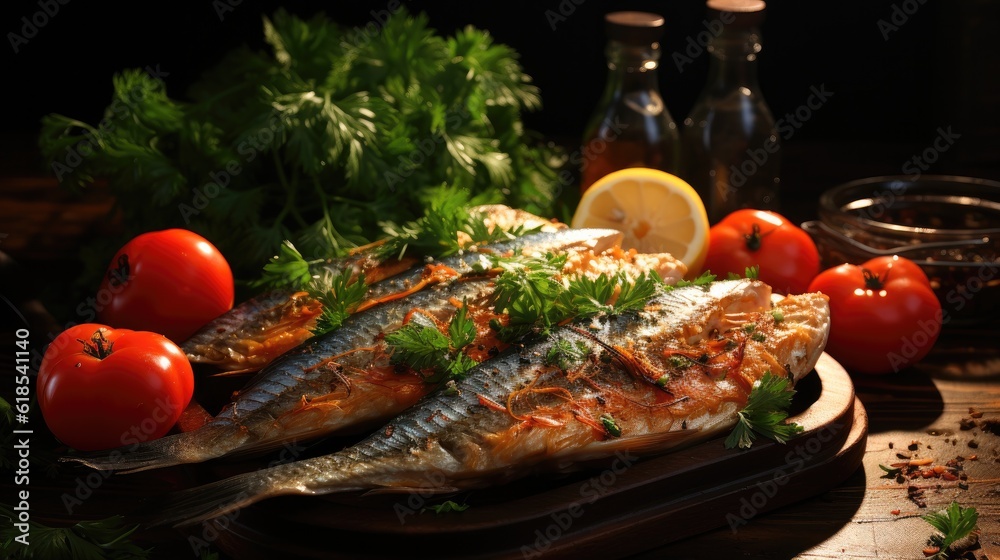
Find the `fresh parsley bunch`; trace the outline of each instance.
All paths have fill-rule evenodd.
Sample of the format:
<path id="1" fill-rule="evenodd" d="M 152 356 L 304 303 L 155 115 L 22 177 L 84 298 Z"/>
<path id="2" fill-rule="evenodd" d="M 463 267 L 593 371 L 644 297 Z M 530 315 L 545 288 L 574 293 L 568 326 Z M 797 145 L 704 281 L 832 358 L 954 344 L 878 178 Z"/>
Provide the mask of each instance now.
<path id="1" fill-rule="evenodd" d="M 256 279 L 264 262 L 288 239 L 308 258 L 332 258 L 422 215 L 431 189 L 442 185 L 469 193 L 475 203 L 501 202 L 551 216 L 558 167 L 565 159 L 553 149 L 541 145 L 522 127 L 521 112 L 540 108 L 540 94 L 520 65 L 516 51 L 495 42 L 487 32 L 469 27 L 445 38 L 428 27 L 428 18 L 400 10 L 375 34 L 342 27 L 321 14 L 305 20 L 280 10 L 264 21 L 265 53 L 243 48 L 232 51 L 191 88 L 184 100 L 168 95 L 165 81 L 136 69 L 114 76 L 114 97 L 98 127 L 57 114 L 44 117 L 39 145 L 61 183 L 85 187 L 96 179 L 106 179 L 122 213 L 126 236 L 166 227 L 185 227 L 205 235 L 223 251 L 240 281 Z M 123 240 L 113 240 L 101 255 L 91 255 L 99 270 Z M 77 150 L 85 139 L 91 150 Z"/>

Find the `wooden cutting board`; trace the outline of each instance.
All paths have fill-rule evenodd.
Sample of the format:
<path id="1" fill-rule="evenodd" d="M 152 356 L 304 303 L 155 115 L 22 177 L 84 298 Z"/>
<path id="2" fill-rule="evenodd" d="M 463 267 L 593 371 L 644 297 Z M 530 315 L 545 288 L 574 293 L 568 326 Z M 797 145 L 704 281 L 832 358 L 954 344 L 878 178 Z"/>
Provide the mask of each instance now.
<path id="1" fill-rule="evenodd" d="M 728 526 L 737 531 L 763 512 L 824 492 L 844 480 L 861 465 L 867 434 L 867 417 L 845 369 L 824 353 L 813 374 L 800 381 L 793 404 L 793 420 L 806 430 L 786 445 L 760 440 L 749 450 L 726 450 L 720 437 L 665 456 L 638 460 L 625 454 L 572 475 L 538 475 L 491 489 L 465 492 L 449 497 L 410 495 L 345 495 L 275 498 L 242 509 L 215 538 L 213 543 L 236 558 L 267 558 L 295 556 L 309 558 L 392 558 L 404 549 L 416 555 L 443 558 L 537 558 L 619 557 L 643 551 L 712 529 Z M 448 499 L 471 506 L 465 512 L 437 514 L 421 509 Z"/>

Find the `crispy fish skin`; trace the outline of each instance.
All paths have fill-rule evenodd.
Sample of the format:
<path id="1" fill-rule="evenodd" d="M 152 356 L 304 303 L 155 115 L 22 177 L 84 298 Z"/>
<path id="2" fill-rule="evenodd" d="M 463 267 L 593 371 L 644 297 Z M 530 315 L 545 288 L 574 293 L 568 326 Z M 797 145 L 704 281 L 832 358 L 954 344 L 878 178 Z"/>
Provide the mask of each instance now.
<path id="1" fill-rule="evenodd" d="M 477 367 L 457 386 L 457 392 L 437 393 L 425 399 L 358 444 L 337 453 L 257 471 L 178 493 L 167 505 L 158 523 L 188 524 L 210 519 L 271 496 L 291 494 L 319 494 L 357 490 L 446 492 L 495 484 L 522 476 L 538 468 L 566 469 L 625 450 L 640 455 L 660 453 L 723 433 L 735 424 L 737 411 L 745 405 L 753 383 L 767 371 L 797 379 L 810 371 L 821 353 L 830 324 L 826 297 L 820 294 L 794 295 L 775 303 L 784 316 L 780 321 L 772 311 L 769 286 L 753 280 L 714 282 L 706 291 L 698 287 L 678 288 L 653 298 L 642 312 L 565 326 L 540 342 L 512 347 L 496 358 Z M 559 364 L 560 348 L 584 348 L 585 356 Z"/>
<path id="2" fill-rule="evenodd" d="M 491 281 L 468 277 L 415 292 L 350 316 L 341 327 L 288 352 L 260 372 L 215 419 L 196 430 L 109 452 L 88 453 L 66 458 L 98 469 L 133 472 L 185 463 L 199 462 L 236 452 L 250 452 L 278 447 L 287 442 L 365 428 L 370 424 L 382 422 L 415 403 L 434 388 L 416 372 L 397 372 L 391 366 L 382 340 L 386 334 L 401 328 L 416 309 L 437 321 L 447 322 L 463 300 L 484 302 L 494 289 Z M 491 247 L 492 252 L 520 251 L 530 253 L 586 248 L 587 253 L 612 243 L 612 251 L 620 238 L 619 231 L 581 229 L 531 235 Z M 473 252 L 450 261 L 465 276 L 472 273 L 472 266 L 484 253 Z M 685 273 L 684 265 L 672 259 L 663 262 L 667 272 L 677 279 Z M 398 286 L 407 279 L 391 279 Z"/>
<path id="3" fill-rule="evenodd" d="M 232 373 L 245 373 L 257 371 L 285 352 L 297 346 L 309 338 L 322 311 L 321 304 L 304 292 L 273 290 L 255 296 L 205 325 L 180 346 L 191 362 L 211 365 Z M 354 276 L 363 275 L 372 288 L 367 299 L 374 302 L 393 293 L 415 288 L 426 271 L 414 258 L 392 259 L 378 259 L 373 245 L 352 255 L 326 264 L 323 268 L 337 274 L 348 270 Z M 519 227 L 548 234 L 564 230 L 568 226 L 504 205 L 495 204 L 472 207 L 469 212 L 479 216 L 491 231 L 497 228 L 509 231 Z M 390 283 L 381 282 L 410 270 L 409 276 Z M 472 241 L 466 234 L 459 233 L 463 245 Z"/>
<path id="4" fill-rule="evenodd" d="M 322 305 L 306 293 L 273 290 L 245 302 L 207 324 L 181 345 L 190 362 L 212 365 L 232 374 L 257 371 L 285 352 L 308 340 L 322 311 Z M 587 246 L 600 250 L 620 243 L 622 235 L 615 230 L 572 230 L 552 224 L 530 214 L 499 205 L 478 207 L 488 223 L 508 229 L 521 223 L 539 227 L 540 231 L 513 240 L 473 248 L 465 253 L 421 266 L 413 258 L 378 260 L 369 252 L 339 260 L 326 266 L 333 274 L 349 270 L 355 277 L 363 274 L 370 287 L 360 310 L 403 296 L 456 276 L 471 273 L 471 263 L 478 261 L 479 255 L 517 250 L 523 248 L 544 252 L 550 247 Z"/>

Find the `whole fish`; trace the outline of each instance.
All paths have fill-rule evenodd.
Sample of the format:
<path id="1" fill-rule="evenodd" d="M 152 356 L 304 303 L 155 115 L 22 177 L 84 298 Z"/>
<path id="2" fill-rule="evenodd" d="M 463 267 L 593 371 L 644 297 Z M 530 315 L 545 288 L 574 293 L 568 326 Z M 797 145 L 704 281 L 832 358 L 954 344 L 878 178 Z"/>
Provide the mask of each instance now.
<path id="1" fill-rule="evenodd" d="M 158 523 L 190 524 L 215 517 L 269 497 L 292 494 L 308 495 L 360 490 L 446 492 L 501 483 L 543 468 L 568 470 L 587 461 L 609 457 L 622 449 L 638 455 L 661 453 L 721 434 L 733 427 L 755 381 L 769 371 L 796 380 L 812 370 L 825 345 L 830 323 L 827 299 L 822 293 L 790 296 L 772 306 L 770 287 L 758 281 L 740 280 L 679 288 L 654 296 L 641 312 L 566 325 L 539 342 L 513 346 L 494 359 L 477 366 L 452 391 L 434 393 L 359 443 L 340 452 L 248 473 L 178 493 L 169 500 Z"/>
<path id="2" fill-rule="evenodd" d="M 497 343 L 487 322 L 496 317 L 489 313 L 488 299 L 494 288 L 491 280 L 469 276 L 473 259 L 482 258 L 483 252 L 475 252 L 444 261 L 456 267 L 464 278 L 419 291 L 352 315 L 338 328 L 283 355 L 259 373 L 216 418 L 195 430 L 106 452 L 91 453 L 67 458 L 98 469 L 130 472 L 206 460 L 237 452 L 259 451 L 279 447 L 285 443 L 336 433 L 357 432 L 400 413 L 436 387 L 418 372 L 394 367 L 385 348 L 384 336 L 402 327 L 415 313 L 432 322 L 446 324 L 465 300 L 476 311 L 478 361 L 486 358 Z M 576 249 L 587 254 L 620 238 L 619 232 L 612 230 L 567 230 L 529 235 L 492 248 L 494 252 L 516 250 L 530 254 Z M 677 281 L 687 269 L 671 257 L 657 270 L 662 276 Z M 652 265 L 636 255 L 623 253 L 617 246 L 604 250 L 615 254 L 603 260 L 624 263 L 638 260 L 644 269 Z M 601 259 L 575 260 L 573 266 L 587 268 L 596 267 Z M 386 280 L 402 290 L 406 278 Z"/>
<path id="3" fill-rule="evenodd" d="M 180 346 L 191 362 L 209 365 L 231 374 L 255 372 L 282 354 L 308 340 L 322 312 L 322 304 L 306 292 L 277 289 L 261 294 L 237 306 L 204 326 Z M 320 269 L 335 274 L 350 272 L 353 277 L 362 277 L 371 287 L 362 309 L 381 302 L 390 297 L 404 295 L 445 279 L 451 268 L 459 267 L 460 272 L 468 272 L 468 268 L 461 265 L 469 259 L 461 257 L 443 259 L 440 267 L 416 266 L 419 262 L 415 257 L 393 258 L 378 257 L 376 244 L 357 249 L 353 255 L 324 264 Z M 565 225 L 552 222 L 524 211 L 501 205 L 484 205 L 471 208 L 470 212 L 480 218 L 489 230 L 537 229 L 541 234 L 550 234 L 566 229 Z M 463 246 L 472 240 L 463 232 L 457 232 Z M 493 250 L 510 250 L 510 243 L 505 242 Z M 606 230 L 597 237 L 611 243 Z M 491 251 L 490 245 L 472 250 Z"/>

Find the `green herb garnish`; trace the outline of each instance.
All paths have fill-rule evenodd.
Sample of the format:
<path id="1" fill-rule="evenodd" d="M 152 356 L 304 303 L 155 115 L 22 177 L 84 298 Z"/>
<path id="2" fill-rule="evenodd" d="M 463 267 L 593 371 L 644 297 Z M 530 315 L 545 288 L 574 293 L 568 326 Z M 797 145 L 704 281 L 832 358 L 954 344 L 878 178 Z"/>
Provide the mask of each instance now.
<path id="1" fill-rule="evenodd" d="M 796 434 L 803 431 L 802 427 L 793 423 L 785 424 L 794 391 L 788 388 L 789 382 L 788 378 L 776 377 L 769 370 L 763 377 L 754 383 L 746 405 L 738 414 L 737 424 L 725 441 L 725 448 L 730 449 L 736 447 L 748 449 L 759 434 L 782 444 Z"/>
<path id="2" fill-rule="evenodd" d="M 553 327 L 568 320 L 586 318 L 602 314 L 613 315 L 641 309 L 664 283 L 656 272 L 645 273 L 630 281 L 623 272 L 610 276 L 602 273 L 596 277 L 575 276 L 561 282 L 557 279 L 566 261 L 566 255 L 549 255 L 539 258 L 516 257 L 511 259 L 495 259 L 495 265 L 504 271 L 496 280 L 494 311 L 509 315 L 509 325 L 500 329 L 502 339 L 511 340 L 532 332 L 549 333 Z M 609 303 L 617 288 L 620 293 L 614 303 Z"/>
<path id="3" fill-rule="evenodd" d="M 546 354 L 545 363 L 548 365 L 555 365 L 565 371 L 575 368 L 582 363 L 590 351 L 589 347 L 581 341 L 571 342 L 564 339 L 557 339 Z"/>
<path id="4" fill-rule="evenodd" d="M 375 32 L 341 26 L 321 14 L 305 20 L 280 9 L 262 22 L 265 49 L 235 48 L 213 68 L 201 68 L 201 79 L 185 92 L 185 100 L 168 94 L 169 69 L 126 70 L 112 78 L 113 92 L 100 126 L 53 113 L 44 118 L 38 144 L 54 175 L 66 186 L 87 186 L 106 179 L 123 217 L 123 233 L 88 256 L 99 263 L 80 286 L 90 286 L 125 240 L 141 232 L 179 226 L 200 232 L 220 248 L 240 282 L 254 279 L 265 261 L 287 238 L 308 258 L 336 258 L 381 236 L 383 224 L 404 224 L 419 217 L 429 205 L 429 190 L 446 184 L 451 193 L 468 192 L 475 203 L 501 202 L 542 215 L 552 215 L 560 165 L 567 159 L 559 150 L 536 141 L 522 123 L 522 113 L 540 108 L 540 96 L 510 47 L 495 42 L 489 32 L 467 27 L 445 37 L 429 27 L 428 18 L 400 8 Z"/>
<path id="5" fill-rule="evenodd" d="M 614 310 L 618 313 L 641 310 L 649 300 L 655 294 L 658 287 L 663 286 L 663 280 L 655 270 L 643 273 L 633 281 L 628 281 L 623 278 L 619 279 L 620 293 L 614 304 Z"/>
<path id="6" fill-rule="evenodd" d="M 599 418 L 608 434 L 614 437 L 621 437 L 622 432 L 615 419 L 610 415 L 610 414 L 604 413 Z"/>
<path id="7" fill-rule="evenodd" d="M 463 304 L 453 318 L 449 325 L 449 333 L 451 341 L 452 348 L 460 349 L 473 342 L 477 334 L 474 322 L 467 317 L 467 306 L 464 301 Z"/>
<path id="8" fill-rule="evenodd" d="M 8 506 L 0 504 L 0 518 L 5 517 L 11 521 L 0 525 L 0 548 L 6 551 L 4 558 L 19 559 L 46 558 L 70 560 L 92 560 L 96 559 L 127 560 L 149 558 L 151 550 L 142 549 L 129 539 L 138 526 L 128 527 L 123 525 L 121 516 L 115 516 L 96 521 L 83 521 L 69 527 L 55 528 L 31 521 L 29 532 L 30 538 L 28 547 L 14 539 L 23 534 L 14 527 L 14 521 L 18 518 Z"/>
<path id="9" fill-rule="evenodd" d="M 973 507 L 963 508 L 953 501 L 945 510 L 925 515 L 921 517 L 941 533 L 933 535 L 929 540 L 931 544 L 940 548 L 940 552 L 933 557 L 943 559 L 948 558 L 949 548 L 955 543 L 971 534 L 976 528 L 978 520 L 978 511 Z"/>
<path id="10" fill-rule="evenodd" d="M 358 305 L 364 301 L 368 288 L 363 274 L 354 277 L 350 270 L 334 274 L 332 271 L 326 271 L 315 278 L 308 290 L 323 306 L 322 313 L 313 331 L 313 335 L 319 335 L 340 327 L 344 320 L 352 314 Z"/>
<path id="11" fill-rule="evenodd" d="M 671 366 L 675 368 L 680 368 L 685 367 L 691 364 L 691 360 L 685 356 L 679 355 L 673 355 L 668 358 L 668 360 Z"/>
<path id="12" fill-rule="evenodd" d="M 772 316 L 776 324 L 780 323 L 784 320 L 784 316 L 782 311 L 779 309 L 774 309 L 771 313 Z"/>
<path id="13" fill-rule="evenodd" d="M 716 279 L 716 276 L 709 271 L 705 271 L 699 276 L 692 280 L 681 280 L 671 286 L 667 286 L 666 289 L 670 290 L 684 287 L 695 286 L 705 289 Z"/>
<path id="14" fill-rule="evenodd" d="M 385 341 L 392 353 L 390 361 L 394 364 L 403 364 L 420 371 L 433 370 L 433 374 L 425 379 L 434 383 L 462 378 L 466 372 L 475 367 L 479 363 L 461 351 L 475 340 L 476 332 L 474 323 L 467 316 L 467 304 L 463 304 L 450 321 L 447 336 L 434 326 L 412 322 L 385 336 Z"/>
<path id="15" fill-rule="evenodd" d="M 467 510 L 470 506 L 466 504 L 459 504 L 453 501 L 449 500 L 440 504 L 427 506 L 421 510 L 424 511 L 432 511 L 436 514 L 460 512 Z"/>
<path id="16" fill-rule="evenodd" d="M 281 288 L 293 290 L 299 290 L 307 288 L 313 279 L 311 267 L 322 262 L 321 260 L 307 261 L 290 241 L 285 240 L 280 246 L 278 254 L 272 258 L 263 268 L 263 276 L 253 284 L 257 287 Z"/>
<path id="17" fill-rule="evenodd" d="M 894 478 L 901 473 L 901 468 L 894 467 L 890 467 L 880 464 L 879 463 L 879 468 L 887 474 L 881 478 Z"/>
<path id="18" fill-rule="evenodd" d="M 392 350 L 392 362 L 405 364 L 417 370 L 433 369 L 438 370 L 446 370 L 450 359 L 451 347 L 449 338 L 434 327 L 411 323 L 385 336 L 386 343 Z"/>

